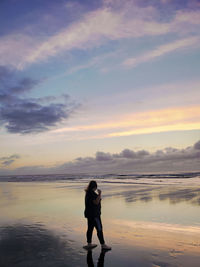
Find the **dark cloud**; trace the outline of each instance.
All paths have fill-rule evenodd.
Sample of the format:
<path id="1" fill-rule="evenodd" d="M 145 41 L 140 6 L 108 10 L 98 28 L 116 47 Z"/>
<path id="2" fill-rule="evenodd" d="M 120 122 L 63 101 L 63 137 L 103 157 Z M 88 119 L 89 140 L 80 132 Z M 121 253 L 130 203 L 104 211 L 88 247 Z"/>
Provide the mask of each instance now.
<path id="1" fill-rule="evenodd" d="M 9 69 L 4 66 L 1 66 L 0 64 L 0 84 L 7 79 L 10 78 L 11 75 L 11 71 Z"/>
<path id="2" fill-rule="evenodd" d="M 2 163 L 4 166 L 8 166 L 12 164 L 14 161 L 15 160 L 9 160 L 5 161 Z"/>
<path id="3" fill-rule="evenodd" d="M 121 153 L 117 154 L 113 154 L 114 159 L 115 158 L 119 158 L 134 159 L 141 158 L 145 156 L 149 155 L 149 152 L 145 150 L 141 150 L 136 152 L 132 150 L 128 149 L 124 149 Z"/>
<path id="4" fill-rule="evenodd" d="M 69 115 L 65 110 L 65 105 L 61 104 L 52 104 L 47 106 L 43 106 L 39 104 L 31 102 L 26 102 L 24 103 L 19 103 L 15 106 L 5 107 L 1 109 L 1 120 L 5 122 L 7 130 L 11 133 L 24 133 L 22 134 L 41 132 L 47 130 L 50 126 L 54 126 L 55 124 L 63 119 L 68 117 Z"/>
<path id="5" fill-rule="evenodd" d="M 120 154 L 119 156 L 121 157 L 128 158 L 135 158 L 136 157 L 136 153 L 133 151 L 128 149 L 124 149 Z"/>
<path id="6" fill-rule="evenodd" d="M 13 174 L 40 174 L 61 173 L 59 174 L 68 173 L 83 173 L 97 174 L 114 173 L 123 174 L 132 173 L 136 174 L 141 173 L 154 173 L 159 172 L 163 173 L 178 172 L 196 172 L 200 171 L 200 152 L 199 145 L 200 141 L 199 141 L 192 146 L 191 146 L 184 149 L 168 148 L 151 153 L 145 150 L 135 151 L 129 149 L 125 149 L 121 152 L 117 154 L 107 153 L 98 151 L 94 157 L 79 157 L 73 161 L 64 163 L 64 164 L 55 166 L 51 168 L 48 168 L 44 166 L 26 166 L 13 170 Z M 2 169 L 0 173 L 5 173 L 5 169 Z M 4 160 L 13 160 L 11 158 Z"/>
<path id="7" fill-rule="evenodd" d="M 17 94 L 19 94 L 27 92 L 33 89 L 35 85 L 36 85 L 40 82 L 39 81 L 33 80 L 29 78 L 23 78 L 20 82 L 19 80 L 19 84 L 16 86 L 9 88 L 10 93 Z"/>
<path id="8" fill-rule="evenodd" d="M 200 152 L 199 147 L 200 141 L 191 146 L 184 149 L 168 148 L 151 153 L 145 150 L 135 151 L 129 149 L 125 149 L 121 152 L 117 154 L 106 153 L 98 151 L 94 157 L 77 158 L 74 162 L 69 162 L 57 167 L 57 171 L 66 171 L 80 173 L 88 172 L 92 173 L 101 172 L 103 173 L 114 172 L 122 173 L 127 172 L 135 172 L 133 173 L 142 172 L 173 171 L 198 171 L 200 164 Z"/>
<path id="9" fill-rule="evenodd" d="M 8 157 L 1 157 L 0 160 L 1 165 L 5 166 L 9 166 L 10 165 L 16 160 L 20 158 L 20 156 L 16 154 L 15 154 L 13 155 L 12 155 Z"/>
<path id="10" fill-rule="evenodd" d="M 109 153 L 100 152 L 96 152 L 96 160 L 99 161 L 107 161 L 112 160 L 112 155 Z"/>
<path id="11" fill-rule="evenodd" d="M 121 152 L 117 154 L 106 153 L 98 151 L 94 157 L 81 157 L 72 162 L 68 162 L 62 165 L 60 165 L 51 169 L 47 169 L 43 168 L 43 173 L 47 172 L 52 173 L 117 173 L 142 173 L 146 172 L 150 173 L 157 172 L 165 172 L 176 171 L 180 172 L 185 171 L 199 171 L 200 161 L 200 151 L 196 149 L 198 142 L 192 146 L 184 149 L 166 148 L 162 150 L 151 153 L 145 150 L 135 151 L 128 149 L 126 149 Z"/>
<path id="12" fill-rule="evenodd" d="M 198 142 L 194 144 L 194 149 L 199 150 L 200 150 L 200 141 L 198 141 Z"/>
<path id="13" fill-rule="evenodd" d="M 70 97 L 66 94 L 58 98 L 49 96 L 42 98 L 32 98 L 24 96 L 36 87 L 40 82 L 26 77 L 19 81 L 14 85 L 9 84 L 8 78 L 15 76 L 11 72 L 4 67 L 0 66 L 0 80 L 5 82 L 0 84 L 0 124 L 6 128 L 8 132 L 13 133 L 27 134 L 32 133 L 37 133 L 49 130 L 49 128 L 54 126 L 63 120 L 68 118 L 77 106 L 76 104 L 70 101 Z"/>

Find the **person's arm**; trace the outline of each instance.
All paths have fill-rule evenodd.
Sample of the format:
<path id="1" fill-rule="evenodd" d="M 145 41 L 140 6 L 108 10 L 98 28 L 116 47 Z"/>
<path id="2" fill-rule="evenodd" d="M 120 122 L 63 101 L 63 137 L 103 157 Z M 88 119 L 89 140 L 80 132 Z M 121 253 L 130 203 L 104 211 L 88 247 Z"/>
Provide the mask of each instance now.
<path id="1" fill-rule="evenodd" d="M 98 195 L 96 199 L 94 200 L 93 201 L 94 204 L 97 205 L 100 203 L 101 199 L 101 190 L 100 189 L 96 190 L 98 191 Z"/>

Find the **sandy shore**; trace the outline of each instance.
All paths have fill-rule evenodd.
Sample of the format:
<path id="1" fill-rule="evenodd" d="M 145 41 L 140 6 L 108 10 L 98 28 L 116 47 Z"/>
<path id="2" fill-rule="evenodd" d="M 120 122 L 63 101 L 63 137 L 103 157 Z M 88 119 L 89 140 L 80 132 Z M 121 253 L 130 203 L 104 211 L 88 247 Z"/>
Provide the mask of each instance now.
<path id="1" fill-rule="evenodd" d="M 102 216 L 105 238 L 112 247 L 112 251 L 105 253 L 101 253 L 100 245 L 88 254 L 82 247 L 85 243 L 86 220 L 83 216 L 84 202 L 84 189 L 86 182 L 60 182 L 0 183 L 1 200 L 0 205 L 1 210 L 0 225 L 0 266 L 72 266 L 105 266 L 191 266 L 199 266 L 200 258 L 200 219 L 199 206 L 200 192 L 199 187 L 185 184 L 171 186 L 167 185 L 123 184 L 99 184 L 103 192 L 102 207 Z M 93 241 L 98 244 L 95 231 Z"/>

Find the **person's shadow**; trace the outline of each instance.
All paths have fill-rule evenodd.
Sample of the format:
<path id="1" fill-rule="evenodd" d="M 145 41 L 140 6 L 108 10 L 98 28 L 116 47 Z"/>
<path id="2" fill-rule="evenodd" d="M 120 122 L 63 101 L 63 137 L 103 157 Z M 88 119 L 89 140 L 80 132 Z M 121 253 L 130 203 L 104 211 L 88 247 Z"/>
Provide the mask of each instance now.
<path id="1" fill-rule="evenodd" d="M 102 250 L 98 259 L 97 267 L 103 267 L 104 265 L 104 261 L 105 255 L 107 251 L 106 250 Z M 92 254 L 92 250 L 88 250 L 87 255 L 87 261 L 88 267 L 94 267 L 94 264 Z"/>

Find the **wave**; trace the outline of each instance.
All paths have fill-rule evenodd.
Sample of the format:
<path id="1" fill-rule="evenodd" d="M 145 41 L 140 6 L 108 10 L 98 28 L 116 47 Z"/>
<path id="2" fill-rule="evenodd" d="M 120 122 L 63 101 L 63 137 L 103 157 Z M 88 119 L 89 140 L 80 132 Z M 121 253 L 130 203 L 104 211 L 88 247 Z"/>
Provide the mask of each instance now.
<path id="1" fill-rule="evenodd" d="M 0 182 L 59 182 L 57 181 L 63 182 L 67 181 L 74 182 L 72 181 L 79 182 L 86 182 L 92 179 L 98 180 L 102 182 L 111 183 L 142 183 L 159 182 L 157 181 L 163 182 L 171 180 L 176 180 L 180 181 L 182 179 L 200 178 L 200 172 L 189 172 L 185 173 L 162 174 L 108 174 L 100 175 L 78 174 L 59 174 L 37 175 L 8 175 L 0 176 Z"/>

